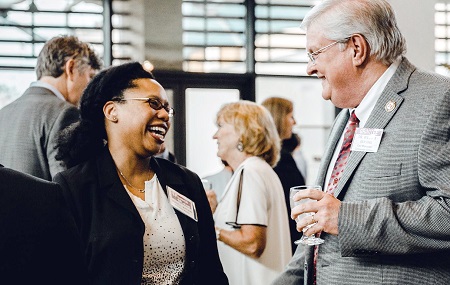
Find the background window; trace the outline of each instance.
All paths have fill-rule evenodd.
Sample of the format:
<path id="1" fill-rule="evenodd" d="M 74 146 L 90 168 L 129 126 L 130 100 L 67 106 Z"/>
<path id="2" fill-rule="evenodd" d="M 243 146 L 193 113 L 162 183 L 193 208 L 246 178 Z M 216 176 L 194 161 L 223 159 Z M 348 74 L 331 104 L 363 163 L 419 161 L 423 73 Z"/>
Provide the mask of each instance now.
<path id="1" fill-rule="evenodd" d="M 436 72 L 448 76 L 450 73 L 450 4 L 444 3 L 435 3 L 435 54 Z"/>
<path id="2" fill-rule="evenodd" d="M 186 139 L 187 143 L 186 150 L 186 166 L 195 172 L 201 177 L 215 173 L 221 170 L 223 166 L 220 160 L 217 156 L 217 141 L 212 138 L 217 130 L 216 121 L 216 115 L 223 104 L 238 101 L 239 99 L 239 90 L 235 89 L 222 89 L 200 88 L 188 88 L 186 91 Z"/>
<path id="3" fill-rule="evenodd" d="M 102 1 L 44 0 L 15 0 L 6 2 L 0 1 L 0 108 L 15 99 L 23 93 L 32 81 L 36 80 L 34 69 L 37 57 L 45 42 L 52 37 L 63 34 L 75 35 L 81 40 L 91 44 L 101 58 L 104 54 L 104 33 L 103 8 Z M 133 38 L 131 8 L 130 1 L 121 1 L 117 0 L 112 2 L 114 14 L 111 20 L 113 28 L 112 33 L 112 52 L 113 64 L 129 61 L 134 55 L 142 53 L 139 49 L 139 44 Z"/>

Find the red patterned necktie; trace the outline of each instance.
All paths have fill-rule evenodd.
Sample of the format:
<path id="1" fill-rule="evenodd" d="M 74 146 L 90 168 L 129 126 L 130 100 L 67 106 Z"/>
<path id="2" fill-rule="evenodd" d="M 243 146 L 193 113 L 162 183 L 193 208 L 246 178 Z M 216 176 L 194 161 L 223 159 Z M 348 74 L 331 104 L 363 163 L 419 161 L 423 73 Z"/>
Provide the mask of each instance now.
<path id="1" fill-rule="evenodd" d="M 351 144 L 354 136 L 355 131 L 359 124 L 359 120 L 356 116 L 354 111 L 353 111 L 348 121 L 347 126 L 345 130 L 343 142 L 338 156 L 333 169 L 327 188 L 326 193 L 333 195 L 334 192 L 343 173 L 349 157 L 350 153 Z M 316 284 L 316 266 L 318 255 L 318 246 L 315 246 L 314 251 L 314 259 L 313 263 L 314 265 L 313 280 L 313 284 Z"/>
<path id="2" fill-rule="evenodd" d="M 350 117 L 345 131 L 344 136 L 343 142 L 338 156 L 333 169 L 327 188 L 326 193 L 333 194 L 343 173 L 349 157 L 350 153 L 350 149 L 354 135 L 355 131 L 359 124 L 359 120 L 356 116 L 354 110 Z"/>

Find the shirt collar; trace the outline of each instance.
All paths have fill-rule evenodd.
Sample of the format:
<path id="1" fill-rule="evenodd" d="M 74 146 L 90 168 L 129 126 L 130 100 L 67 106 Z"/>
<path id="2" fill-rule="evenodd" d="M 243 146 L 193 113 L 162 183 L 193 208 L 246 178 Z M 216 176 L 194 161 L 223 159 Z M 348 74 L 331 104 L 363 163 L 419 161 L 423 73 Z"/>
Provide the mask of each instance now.
<path id="1" fill-rule="evenodd" d="M 355 113 L 359 120 L 359 127 L 363 128 L 367 121 L 370 115 L 378 100 L 389 81 L 395 73 L 397 69 L 401 62 L 401 57 L 396 59 L 382 75 L 374 84 L 370 89 L 357 108 L 348 110 L 350 111 L 355 110 Z"/>
<path id="2" fill-rule="evenodd" d="M 54 93 L 57 97 L 64 101 L 67 101 L 65 97 L 63 96 L 61 92 L 52 85 L 42 81 L 34 81 L 36 82 L 32 82 L 30 86 L 33 87 L 39 87 L 48 89 Z"/>

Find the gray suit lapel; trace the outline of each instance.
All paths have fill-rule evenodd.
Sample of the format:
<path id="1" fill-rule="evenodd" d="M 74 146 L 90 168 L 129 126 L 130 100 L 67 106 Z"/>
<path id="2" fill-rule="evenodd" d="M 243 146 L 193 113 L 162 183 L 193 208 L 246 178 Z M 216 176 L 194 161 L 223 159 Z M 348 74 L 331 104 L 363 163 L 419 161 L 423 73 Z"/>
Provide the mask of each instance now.
<path id="1" fill-rule="evenodd" d="M 334 151 L 336 147 L 341 147 L 337 145 L 341 135 L 345 128 L 349 117 L 349 113 L 348 109 L 343 109 L 338 115 L 335 120 L 331 130 L 327 144 L 325 148 L 324 156 L 321 161 L 320 167 L 319 168 L 319 172 L 316 181 L 316 185 L 322 185 L 324 191 L 326 191 L 326 187 L 329 181 L 325 181 L 326 176 L 329 164 L 333 156 Z"/>
<path id="2" fill-rule="evenodd" d="M 404 99 L 400 94 L 407 88 L 409 78 L 411 73 L 416 69 L 404 58 L 393 77 L 391 79 L 378 100 L 364 128 L 373 128 L 384 129 L 400 107 Z M 346 192 L 342 192 L 347 183 L 366 153 L 366 152 L 355 151 L 351 152 L 343 174 L 334 193 L 337 198 L 340 194 L 342 195 Z M 389 112 L 384 108 L 389 101 L 395 102 L 395 108 Z M 380 144 L 384 143 L 382 139 Z"/>
<path id="3" fill-rule="evenodd" d="M 375 107 L 370 116 L 364 128 L 369 128 L 384 129 L 385 127 L 394 115 L 400 106 L 403 101 L 403 98 L 395 93 L 387 90 L 385 90 L 377 102 Z M 334 196 L 338 197 L 344 187 L 362 159 L 365 156 L 366 152 L 360 151 L 352 151 L 349 156 L 348 161 L 343 174 L 334 193 Z M 396 106 L 394 110 L 388 112 L 384 110 L 384 106 L 391 100 L 396 102 Z M 383 138 L 380 143 L 381 145 Z"/>

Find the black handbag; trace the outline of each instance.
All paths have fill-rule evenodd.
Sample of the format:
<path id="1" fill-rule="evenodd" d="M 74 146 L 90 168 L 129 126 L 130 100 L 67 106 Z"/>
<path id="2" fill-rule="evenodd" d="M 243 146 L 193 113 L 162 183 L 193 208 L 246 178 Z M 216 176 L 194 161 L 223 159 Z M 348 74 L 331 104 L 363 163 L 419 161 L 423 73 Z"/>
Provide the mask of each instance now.
<path id="1" fill-rule="evenodd" d="M 229 225 L 235 229 L 240 229 L 241 227 L 241 225 L 237 223 L 237 219 L 240 205 L 241 193 L 242 191 L 243 175 L 244 170 L 242 170 L 240 174 L 239 184 L 238 188 L 237 203 L 235 221 L 233 222 L 226 222 L 227 225 Z"/>

